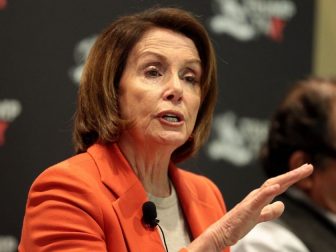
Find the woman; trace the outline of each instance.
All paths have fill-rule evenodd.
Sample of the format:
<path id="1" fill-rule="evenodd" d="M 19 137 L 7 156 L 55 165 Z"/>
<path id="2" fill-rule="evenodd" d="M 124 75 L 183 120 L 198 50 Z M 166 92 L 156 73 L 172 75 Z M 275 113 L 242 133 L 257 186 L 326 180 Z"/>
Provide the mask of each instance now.
<path id="1" fill-rule="evenodd" d="M 313 167 L 306 165 L 294 172 L 269 180 L 259 189 L 254 191 L 235 208 L 226 215 L 224 202 L 217 187 L 206 178 L 178 169 L 176 163 L 188 158 L 200 148 L 208 135 L 217 92 L 216 79 L 216 67 L 214 51 L 204 27 L 190 14 L 182 10 L 170 8 L 153 9 L 137 14 L 120 18 L 99 36 L 89 55 L 81 81 L 74 133 L 75 146 L 79 154 L 48 169 L 37 178 L 30 189 L 19 251 L 165 251 L 159 231 L 144 224 L 142 206 L 150 198 L 159 204 L 168 199 L 169 203 L 158 209 L 169 251 L 229 251 L 229 247 L 259 222 L 269 220 L 279 216 L 283 210 L 283 205 L 278 202 L 269 205 L 272 199 L 293 183 L 311 173 Z"/>

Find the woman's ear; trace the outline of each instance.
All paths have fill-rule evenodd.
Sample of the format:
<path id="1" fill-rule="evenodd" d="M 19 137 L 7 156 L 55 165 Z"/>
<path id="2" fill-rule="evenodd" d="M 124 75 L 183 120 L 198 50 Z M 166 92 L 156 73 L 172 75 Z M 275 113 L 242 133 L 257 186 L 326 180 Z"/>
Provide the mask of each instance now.
<path id="1" fill-rule="evenodd" d="M 306 163 L 311 163 L 311 160 L 309 155 L 303 151 L 299 150 L 293 152 L 289 159 L 289 170 L 293 170 Z M 296 183 L 295 186 L 302 190 L 307 192 L 310 191 L 311 188 L 313 183 L 312 175 L 310 175 L 310 176 L 303 179 Z"/>

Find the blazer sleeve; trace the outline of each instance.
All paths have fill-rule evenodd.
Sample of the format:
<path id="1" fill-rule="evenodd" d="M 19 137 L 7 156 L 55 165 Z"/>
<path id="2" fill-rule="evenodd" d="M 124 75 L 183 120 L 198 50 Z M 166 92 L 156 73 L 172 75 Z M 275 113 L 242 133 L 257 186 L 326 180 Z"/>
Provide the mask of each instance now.
<path id="1" fill-rule="evenodd" d="M 48 169 L 37 178 L 29 191 L 19 248 L 19 252 L 32 251 L 37 252 L 56 251 L 69 252 L 79 251 L 83 252 L 88 251 L 106 251 L 105 239 L 103 228 L 103 218 L 101 209 L 99 207 L 98 200 L 94 194 L 94 190 L 90 190 L 90 178 L 82 177 L 71 173 L 62 167 L 53 167 Z"/>

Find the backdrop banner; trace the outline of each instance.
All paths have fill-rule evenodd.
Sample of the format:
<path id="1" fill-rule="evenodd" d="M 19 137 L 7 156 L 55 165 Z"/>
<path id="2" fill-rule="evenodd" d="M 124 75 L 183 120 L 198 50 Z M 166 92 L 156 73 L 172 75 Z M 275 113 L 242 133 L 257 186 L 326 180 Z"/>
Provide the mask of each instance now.
<path id="1" fill-rule="evenodd" d="M 154 6 L 167 6 L 180 7 L 190 11 L 198 16 L 209 32 L 214 43 L 217 54 L 220 92 L 210 138 L 202 150 L 192 159 L 179 165 L 185 168 L 206 176 L 213 180 L 221 190 L 230 209 L 251 190 L 258 186 L 264 179 L 257 159 L 259 147 L 266 136 L 269 118 L 285 91 L 295 80 L 305 77 L 311 73 L 314 29 L 314 16 L 315 2 L 311 0 L 248 0 L 170 1 L 128 0 L 118 1 L 50 0 L 20 1 L 0 0 L 0 173 L 0 197 L 2 202 L 0 209 L 0 251 L 15 251 L 20 237 L 21 227 L 28 190 L 35 177 L 48 167 L 74 154 L 71 140 L 72 120 L 76 103 L 76 95 L 83 65 L 87 55 L 98 34 L 118 16 L 139 11 Z"/>

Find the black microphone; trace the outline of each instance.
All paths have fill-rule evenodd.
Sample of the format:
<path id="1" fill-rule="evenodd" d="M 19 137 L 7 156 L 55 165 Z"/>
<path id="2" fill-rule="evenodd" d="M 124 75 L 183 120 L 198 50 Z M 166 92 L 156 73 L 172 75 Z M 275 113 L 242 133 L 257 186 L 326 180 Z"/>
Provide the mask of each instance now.
<path id="1" fill-rule="evenodd" d="M 155 218 L 157 218 L 157 216 L 156 207 L 154 203 L 150 201 L 148 201 L 144 203 L 142 207 L 143 216 L 142 220 L 144 224 L 148 227 L 153 228 L 158 225 L 159 220 Z"/>
<path id="2" fill-rule="evenodd" d="M 168 252 L 168 250 L 165 238 L 164 233 L 161 227 L 158 223 L 159 223 L 159 220 L 157 218 L 157 214 L 156 207 L 154 203 L 150 201 L 148 201 L 143 204 L 142 209 L 143 215 L 142 220 L 145 226 L 151 228 L 153 228 L 157 226 L 159 227 L 162 234 L 163 239 L 166 251 Z"/>

